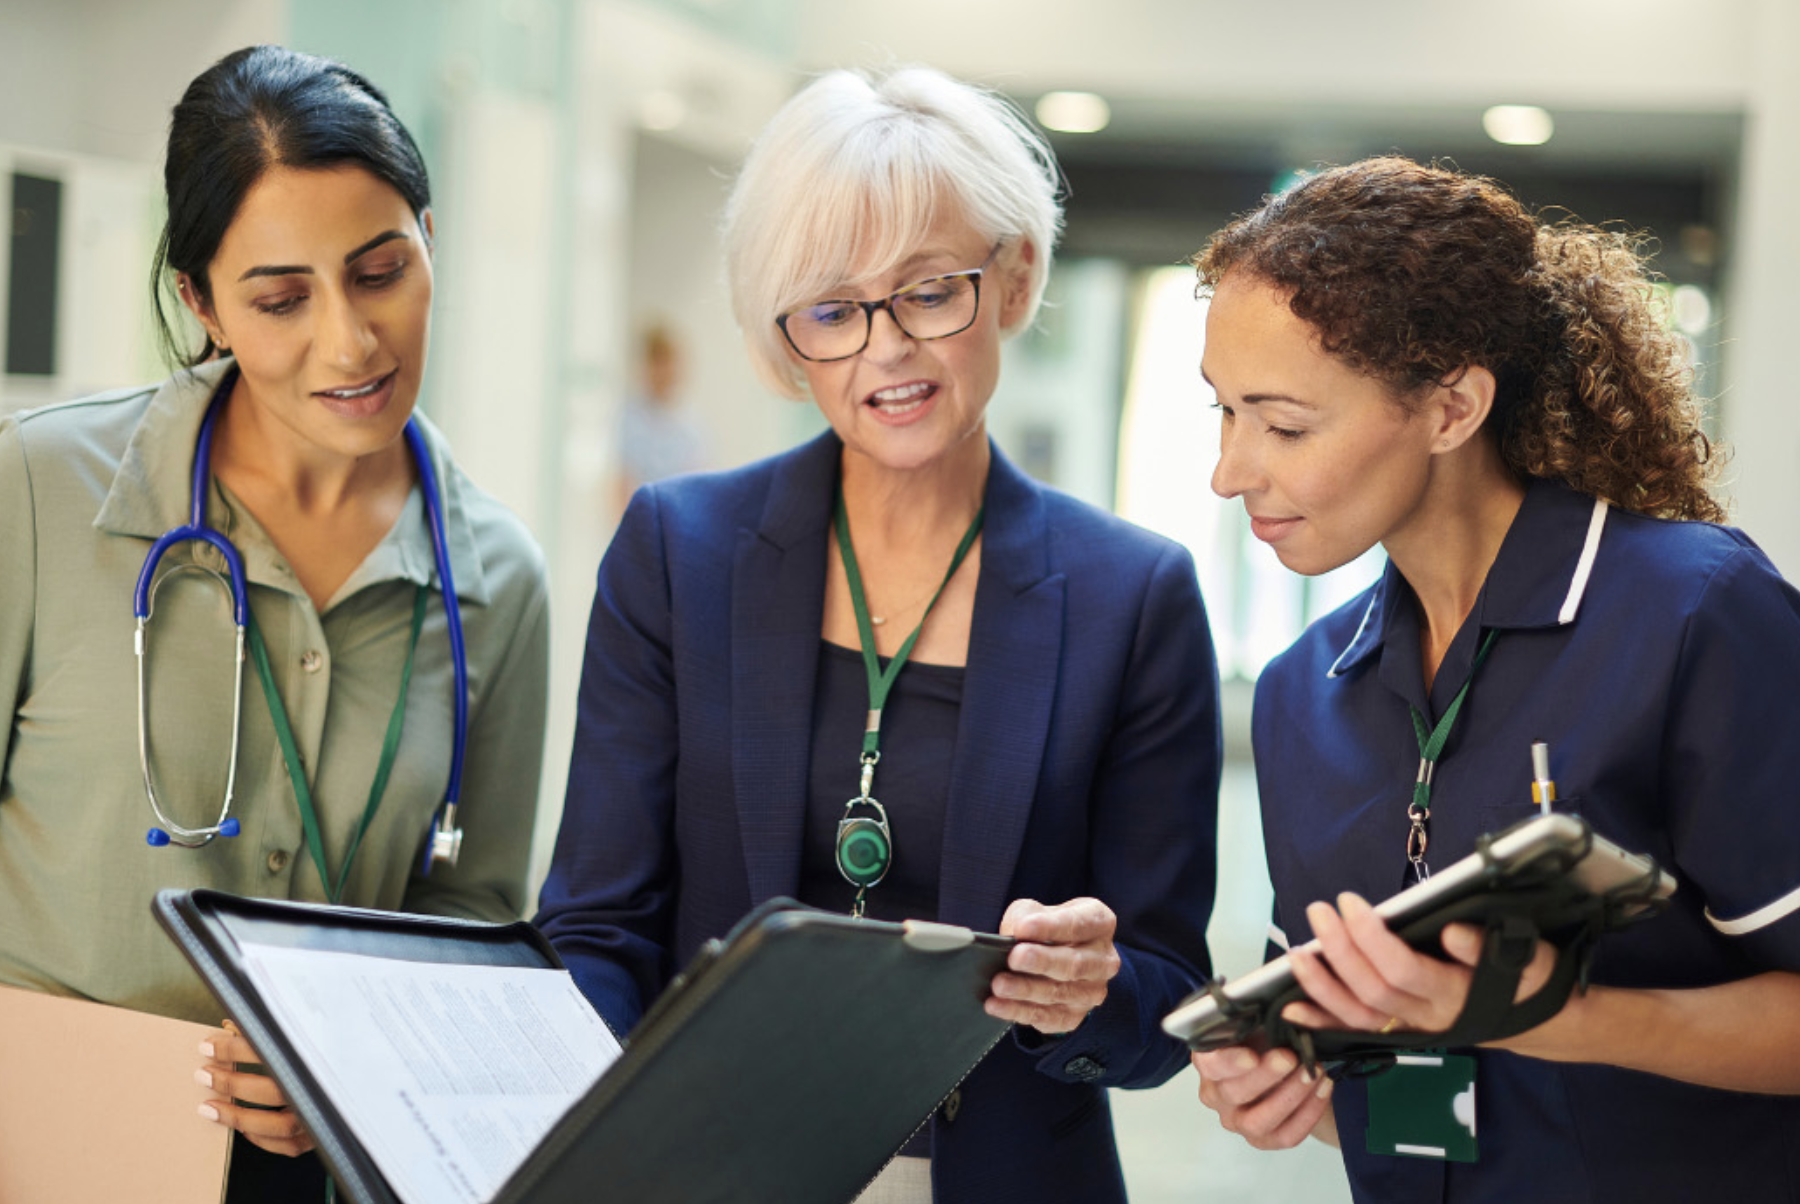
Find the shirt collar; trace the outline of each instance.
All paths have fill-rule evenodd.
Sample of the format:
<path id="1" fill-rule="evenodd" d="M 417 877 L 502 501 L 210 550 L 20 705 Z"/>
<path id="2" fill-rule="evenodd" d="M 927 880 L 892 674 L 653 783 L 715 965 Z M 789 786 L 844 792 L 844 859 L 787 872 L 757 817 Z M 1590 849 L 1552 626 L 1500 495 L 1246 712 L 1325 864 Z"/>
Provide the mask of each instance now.
<path id="1" fill-rule="evenodd" d="M 105 533 L 152 540 L 189 520 L 194 449 L 207 405 L 234 362 L 227 359 L 177 373 L 157 388 L 131 438 L 93 525 Z M 488 605 L 491 593 L 468 513 L 468 483 L 454 467 L 446 440 L 433 424 L 415 411 L 441 493 L 446 538 L 458 598 L 473 605 Z M 398 579 L 439 586 L 435 555 L 419 489 L 414 487 L 401 518 L 339 590 L 333 602 L 381 580 Z M 259 583 L 283 585 L 272 545 L 265 555 L 256 545 L 269 543 L 255 519 L 220 491 L 215 481 L 207 507 L 208 520 L 230 539 L 241 541 L 247 574 Z"/>
<path id="2" fill-rule="evenodd" d="M 1533 478 L 1489 572 L 1472 614 L 1481 629 L 1544 629 L 1574 622 L 1590 578 L 1609 504 L 1578 493 L 1559 482 Z M 1398 620 L 1398 608 L 1410 604 L 1412 591 L 1391 561 L 1368 595 L 1357 629 L 1328 672 L 1328 676 L 1342 676 L 1382 649 Z"/>

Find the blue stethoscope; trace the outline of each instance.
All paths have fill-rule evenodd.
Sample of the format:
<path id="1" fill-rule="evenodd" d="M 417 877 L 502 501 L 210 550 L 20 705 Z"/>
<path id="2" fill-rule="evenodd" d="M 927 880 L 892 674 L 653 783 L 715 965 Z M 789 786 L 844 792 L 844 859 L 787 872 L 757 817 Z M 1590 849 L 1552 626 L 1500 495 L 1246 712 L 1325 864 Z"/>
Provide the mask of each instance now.
<path id="1" fill-rule="evenodd" d="M 239 739 L 246 635 L 250 620 L 245 573 L 240 555 L 228 538 L 206 524 L 204 515 L 214 423 L 238 377 L 234 367 L 216 389 L 201 426 L 195 449 L 189 524 L 166 531 L 149 549 L 134 594 L 138 691 L 138 746 L 145 791 L 157 823 L 147 834 L 151 846 L 203 847 L 217 837 L 235 837 L 240 831 L 239 821 L 231 815 Z M 174 567 L 162 580 L 189 568 L 218 578 L 231 594 L 235 627 L 235 670 L 231 750 L 224 799 L 216 822 L 192 829 L 171 821 L 159 804 L 150 767 L 146 670 L 148 632 L 160 560 L 170 548 L 193 540 L 214 546 L 226 562 L 228 578 L 194 562 Z M 404 432 L 418 471 L 446 613 L 455 684 L 452 762 L 445 797 L 434 816 L 422 867 L 427 874 L 436 862 L 457 863 L 463 832 L 455 823 L 467 733 L 467 663 L 461 622 L 443 518 L 441 495 L 425 441 L 416 419 L 408 419 Z"/>

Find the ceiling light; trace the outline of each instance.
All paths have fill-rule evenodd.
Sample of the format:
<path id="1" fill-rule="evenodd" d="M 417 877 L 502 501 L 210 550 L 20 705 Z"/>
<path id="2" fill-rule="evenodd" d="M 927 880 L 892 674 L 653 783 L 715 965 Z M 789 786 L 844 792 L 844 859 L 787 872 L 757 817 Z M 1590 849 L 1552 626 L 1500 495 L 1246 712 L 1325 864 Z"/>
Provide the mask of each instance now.
<path id="1" fill-rule="evenodd" d="M 1482 120 L 1483 128 L 1492 139 L 1502 144 L 1535 146 L 1548 142 L 1552 136 L 1554 128 L 1552 117 L 1545 109 L 1535 106 L 1513 105 L 1498 105 L 1485 110 Z"/>
<path id="2" fill-rule="evenodd" d="M 1110 123 L 1110 108 L 1105 99 L 1095 93 L 1068 91 L 1056 91 L 1045 94 L 1038 100 L 1035 110 L 1038 123 L 1048 130 L 1070 133 L 1093 133 L 1105 128 Z"/>

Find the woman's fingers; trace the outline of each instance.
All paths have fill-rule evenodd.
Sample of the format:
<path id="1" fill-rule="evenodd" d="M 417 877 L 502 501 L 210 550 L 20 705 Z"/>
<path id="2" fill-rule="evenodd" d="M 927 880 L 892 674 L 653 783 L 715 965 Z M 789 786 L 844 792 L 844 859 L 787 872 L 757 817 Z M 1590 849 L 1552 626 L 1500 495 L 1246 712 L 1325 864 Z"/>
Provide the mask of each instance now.
<path id="1" fill-rule="evenodd" d="M 1398 1014 L 1398 1008 L 1389 1006 L 1386 1002 L 1372 1004 L 1361 997 L 1346 984 L 1338 971 L 1342 954 L 1331 955 L 1328 960 L 1313 950 L 1303 949 L 1290 953 L 1290 963 L 1296 981 L 1313 1007 L 1331 1018 L 1332 1023 L 1319 1025 L 1317 1016 L 1308 1016 L 1309 1026 L 1357 1029 L 1380 1029 L 1390 1017 Z M 1392 993 L 1382 984 L 1379 988 L 1365 985 L 1363 990 L 1386 997 Z"/>
<path id="2" fill-rule="evenodd" d="M 224 1021 L 225 1027 L 208 1037 L 200 1046 L 200 1052 L 211 1061 L 223 1063 L 261 1064 L 261 1059 L 255 1050 L 230 1021 Z"/>
<path id="3" fill-rule="evenodd" d="M 1050 1034 L 1069 1033 L 1106 999 L 1107 983 L 1118 973 L 1121 961 L 1112 941 L 1117 919 L 1111 909 L 1096 899 L 1082 898 L 1049 907 L 1029 899 L 1014 900 L 1003 917 L 1000 932 L 1018 940 L 1008 955 L 1008 969 L 995 976 L 986 1005 L 988 1014 Z"/>
<path id="4" fill-rule="evenodd" d="M 1221 1124 L 1259 1149 L 1289 1148 L 1302 1142 L 1317 1125 L 1329 1104 L 1331 1080 L 1320 1074 L 1303 1069 L 1291 1050 L 1276 1050 L 1260 1056 L 1243 1047 L 1193 1055 L 1193 1061 L 1200 1076 L 1200 1101 L 1220 1116 Z"/>
<path id="5" fill-rule="evenodd" d="M 219 1095 L 198 1107 L 201 1116 L 243 1133 L 252 1143 L 274 1154 L 295 1156 L 313 1149 L 316 1145 L 274 1080 L 266 1074 L 240 1067 L 261 1065 L 259 1055 L 231 1021 L 226 1020 L 222 1029 L 200 1044 L 199 1052 L 208 1059 L 195 1073 L 196 1081 Z"/>
<path id="6" fill-rule="evenodd" d="M 216 1098 L 199 1106 L 201 1116 L 243 1133 L 252 1143 L 269 1152 L 286 1156 L 297 1156 L 314 1149 L 316 1143 L 291 1108 L 261 1109 L 241 1106 Z"/>
<path id="7" fill-rule="evenodd" d="M 194 1073 L 197 1082 L 225 1098 L 263 1107 L 281 1108 L 287 1105 L 286 1097 L 272 1078 L 264 1074 L 237 1070 L 227 1065 L 209 1063 Z"/>
<path id="8" fill-rule="evenodd" d="M 984 1002 L 988 1014 L 1013 1023 L 1025 1024 L 1047 1034 L 1059 1034 L 1073 1031 L 1089 1012 L 1104 1002 L 1106 991 L 1105 981 L 1064 981 L 1042 977 L 1002 972 L 992 980 L 990 997 Z"/>
<path id="9" fill-rule="evenodd" d="M 999 930 L 1001 935 L 1013 936 L 1022 941 L 1056 945 L 1076 945 L 1088 942 L 1110 942 L 1116 928 L 1116 915 L 1103 902 L 1090 897 L 1081 897 L 1050 907 L 1029 899 L 1013 900 L 1005 913 Z"/>
<path id="10" fill-rule="evenodd" d="M 1482 930 L 1472 924 L 1460 923 L 1447 926 L 1440 937 L 1442 945 L 1449 955 L 1464 966 L 1473 968 L 1480 959 L 1484 941 Z M 1527 999 L 1542 987 L 1554 971 L 1557 954 L 1555 947 L 1540 939 L 1534 952 L 1533 959 L 1522 974 L 1515 995 L 1515 1003 Z"/>

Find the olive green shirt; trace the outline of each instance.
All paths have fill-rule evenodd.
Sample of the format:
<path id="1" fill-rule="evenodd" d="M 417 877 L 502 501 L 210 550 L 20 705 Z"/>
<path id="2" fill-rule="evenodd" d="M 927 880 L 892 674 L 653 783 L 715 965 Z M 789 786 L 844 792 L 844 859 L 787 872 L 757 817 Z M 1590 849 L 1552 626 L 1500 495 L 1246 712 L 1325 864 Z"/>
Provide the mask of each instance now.
<path id="1" fill-rule="evenodd" d="M 227 365 L 214 363 L 151 388 L 120 391 L 0 419 L 0 981 L 212 1024 L 223 1014 L 150 913 L 158 889 L 207 887 L 243 895 L 321 901 L 327 894 L 304 843 L 300 814 L 254 665 L 245 664 L 234 807 L 242 834 L 194 849 L 146 844 L 153 818 L 139 767 L 133 591 L 154 537 L 188 521 L 195 441 L 205 408 Z M 417 584 L 432 584 L 392 776 L 345 884 L 343 904 L 500 920 L 515 919 L 524 905 L 547 700 L 548 596 L 543 556 L 522 524 L 455 469 L 442 436 L 422 422 L 443 495 L 444 518 L 467 647 L 469 733 L 458 818 L 465 832 L 460 863 L 420 874 L 422 842 L 445 792 L 451 763 L 454 685 L 445 614 L 421 494 L 416 484 L 400 519 L 319 613 L 257 520 L 213 480 L 206 517 L 240 549 L 252 603 L 319 813 L 328 863 L 335 876 L 364 809 L 399 688 Z M 216 549 L 186 541 L 165 554 L 148 634 L 149 749 L 159 800 L 173 821 L 190 828 L 218 823 L 230 753 L 235 647 L 228 592 L 212 575 L 178 565 L 224 567 Z"/>

